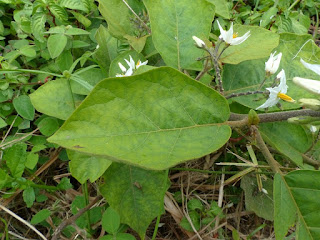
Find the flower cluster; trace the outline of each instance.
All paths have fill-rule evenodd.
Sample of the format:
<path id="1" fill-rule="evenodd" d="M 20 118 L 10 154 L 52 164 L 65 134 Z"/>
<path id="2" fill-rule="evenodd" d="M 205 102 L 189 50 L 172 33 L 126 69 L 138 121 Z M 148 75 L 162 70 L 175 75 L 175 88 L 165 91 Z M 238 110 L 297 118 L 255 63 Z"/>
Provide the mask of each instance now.
<path id="1" fill-rule="evenodd" d="M 275 56 L 276 52 L 273 53 L 272 52 L 267 62 L 265 62 L 265 71 L 267 75 L 271 75 L 277 72 L 277 71 L 279 67 L 282 55 L 281 51 L 280 53 L 276 55 Z"/>
<path id="2" fill-rule="evenodd" d="M 139 67 L 147 64 L 148 62 L 149 61 L 141 62 L 139 59 L 136 65 L 134 61 L 131 56 L 130 54 L 129 56 L 129 61 L 126 59 L 124 59 L 129 67 L 127 70 L 119 61 L 118 63 L 120 70 L 121 68 L 122 74 L 116 74 L 116 77 L 120 77 L 131 76 L 133 74 L 134 70 L 138 69 Z"/>

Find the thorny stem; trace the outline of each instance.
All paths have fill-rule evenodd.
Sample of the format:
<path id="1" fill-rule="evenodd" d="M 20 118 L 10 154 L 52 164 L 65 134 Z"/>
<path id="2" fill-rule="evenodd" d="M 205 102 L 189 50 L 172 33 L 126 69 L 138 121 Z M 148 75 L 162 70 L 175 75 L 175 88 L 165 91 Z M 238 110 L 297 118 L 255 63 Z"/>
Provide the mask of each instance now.
<path id="1" fill-rule="evenodd" d="M 267 75 L 266 74 L 258 89 L 259 91 L 261 89 L 267 79 Z"/>
<path id="2" fill-rule="evenodd" d="M 268 92 L 266 91 L 261 91 L 257 90 L 259 91 L 251 91 L 238 93 L 234 93 L 227 96 L 224 98 L 228 99 L 241 96 L 244 96 L 256 94 L 265 94 Z"/>
<path id="3" fill-rule="evenodd" d="M 219 60 L 222 54 L 229 46 L 230 45 L 226 45 L 222 50 L 219 55 L 218 54 L 217 60 Z"/>
<path id="4" fill-rule="evenodd" d="M 252 126 L 251 128 L 253 129 L 255 137 L 256 137 L 257 144 L 260 149 L 261 152 L 270 166 L 273 171 L 273 172 L 282 174 L 278 163 L 273 157 L 265 143 L 261 136 L 257 126 Z"/>
<path id="5" fill-rule="evenodd" d="M 220 69 L 217 56 L 219 47 L 220 47 L 220 41 L 219 41 L 216 46 L 214 50 L 214 52 L 212 52 L 209 48 L 205 47 L 204 49 L 210 54 L 211 60 L 214 66 L 216 72 L 216 76 L 219 88 L 221 94 L 224 91 L 222 83 Z"/>

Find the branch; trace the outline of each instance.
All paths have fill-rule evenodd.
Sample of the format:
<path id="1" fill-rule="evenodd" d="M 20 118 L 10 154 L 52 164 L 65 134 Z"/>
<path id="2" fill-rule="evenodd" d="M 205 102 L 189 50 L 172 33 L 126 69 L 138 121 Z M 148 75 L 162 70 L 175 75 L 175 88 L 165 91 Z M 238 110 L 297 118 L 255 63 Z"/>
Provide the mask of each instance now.
<path id="1" fill-rule="evenodd" d="M 53 234 L 52 239 L 53 240 L 57 240 L 60 233 L 66 226 L 71 224 L 75 222 L 79 217 L 87 211 L 102 198 L 102 196 L 98 196 L 88 205 L 84 208 L 79 210 L 75 215 L 69 218 L 60 224 L 56 229 Z"/>

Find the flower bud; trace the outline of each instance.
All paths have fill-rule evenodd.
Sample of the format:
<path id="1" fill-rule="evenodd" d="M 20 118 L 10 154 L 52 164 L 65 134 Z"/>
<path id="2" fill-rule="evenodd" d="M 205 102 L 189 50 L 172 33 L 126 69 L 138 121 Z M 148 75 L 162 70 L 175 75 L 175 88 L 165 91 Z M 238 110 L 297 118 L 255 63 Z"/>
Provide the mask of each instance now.
<path id="1" fill-rule="evenodd" d="M 204 48 L 206 46 L 204 42 L 199 38 L 195 36 L 192 37 L 196 44 L 199 48 Z"/>

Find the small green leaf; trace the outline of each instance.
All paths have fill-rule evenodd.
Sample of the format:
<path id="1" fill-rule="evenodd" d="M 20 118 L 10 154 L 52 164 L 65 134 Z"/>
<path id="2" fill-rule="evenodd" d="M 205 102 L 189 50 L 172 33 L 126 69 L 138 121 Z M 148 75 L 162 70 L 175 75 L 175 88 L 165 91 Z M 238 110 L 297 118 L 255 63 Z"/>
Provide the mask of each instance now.
<path id="1" fill-rule="evenodd" d="M 13 100 L 13 105 L 19 115 L 26 119 L 31 120 L 35 119 L 34 118 L 35 110 L 33 106 L 29 97 L 30 96 L 24 95 L 22 95 L 14 99 Z"/>
<path id="2" fill-rule="evenodd" d="M 30 169 L 34 169 L 34 168 L 36 165 L 39 159 L 39 155 L 35 153 L 28 153 L 27 155 L 27 159 L 25 165 L 26 167 Z"/>
<path id="3" fill-rule="evenodd" d="M 190 211 L 189 214 L 189 216 L 194 227 L 197 231 L 200 230 L 201 223 L 200 220 L 200 214 L 195 211 Z M 179 225 L 186 230 L 190 232 L 194 232 L 194 231 L 191 225 L 186 217 L 184 216 L 181 221 Z"/>
<path id="4" fill-rule="evenodd" d="M 16 144 L 11 147 L 4 150 L 3 158 L 6 162 L 6 163 L 12 174 L 12 176 L 17 177 L 15 178 L 21 177 L 23 173 L 25 168 L 26 156 L 27 145 L 23 143 L 18 143 L 20 144 Z"/>
<path id="5" fill-rule="evenodd" d="M 107 208 L 102 217 L 102 226 L 104 230 L 111 234 L 116 234 L 118 229 L 120 225 L 120 217 L 116 211 L 110 207 L 108 208 Z"/>
<path id="6" fill-rule="evenodd" d="M 0 129 L 6 126 L 7 126 L 7 124 L 0 116 Z"/>
<path id="7" fill-rule="evenodd" d="M 55 58 L 59 56 L 63 51 L 67 43 L 67 37 L 63 34 L 53 34 L 55 35 L 50 35 L 47 42 L 48 51 L 49 51 L 51 58 Z"/>
<path id="8" fill-rule="evenodd" d="M 83 1 L 79 0 L 62 0 L 60 3 L 61 6 L 64 7 L 71 9 L 85 11 L 83 12 L 88 12 L 89 9 L 87 8 L 85 4 L 83 4 Z"/>
<path id="9" fill-rule="evenodd" d="M 79 13 L 74 11 L 70 11 L 77 20 L 87 28 L 90 27 L 91 23 L 91 21 L 86 17 Z"/>
<path id="10" fill-rule="evenodd" d="M 22 55 L 32 58 L 34 58 L 36 56 L 36 52 L 34 46 L 28 45 L 26 46 L 25 46 L 19 49 L 19 51 L 20 51 Z"/>
<path id="11" fill-rule="evenodd" d="M 37 40 L 41 42 L 45 42 L 44 34 L 46 19 L 46 14 L 43 12 L 38 12 L 34 14 L 31 19 L 31 25 L 32 33 Z"/>
<path id="12" fill-rule="evenodd" d="M 111 164 L 112 163 L 111 161 L 104 158 L 100 158 L 96 156 L 93 156 L 74 151 L 70 150 L 67 151 L 68 155 L 68 156 L 71 161 L 69 162 L 70 170 L 71 173 L 73 177 L 77 179 L 81 184 L 85 183 L 88 179 L 92 182 L 96 181 L 97 179 L 103 175 L 103 174 Z"/>
<path id="13" fill-rule="evenodd" d="M 45 220 L 51 215 L 51 211 L 47 209 L 43 209 L 41 210 L 33 216 L 31 220 L 31 224 L 35 225 Z"/>
<path id="14" fill-rule="evenodd" d="M 10 177 L 5 171 L 0 168 L 0 189 L 3 189 L 4 187 L 8 182 L 13 180 L 14 179 Z"/>
<path id="15" fill-rule="evenodd" d="M 101 193 L 106 199 L 110 205 L 120 216 L 121 222 L 127 224 L 136 231 L 137 231 L 142 239 L 145 234 L 145 232 L 152 220 L 164 211 L 163 206 L 164 195 L 168 187 L 168 180 L 167 171 L 152 171 L 134 167 L 125 164 L 113 163 L 106 172 L 104 176 L 104 184 L 100 187 Z"/>
<path id="16" fill-rule="evenodd" d="M 91 33 L 89 32 L 79 28 L 71 27 L 72 28 L 68 28 L 65 32 L 66 35 L 71 35 L 69 36 L 76 35 L 88 35 Z"/>
<path id="17" fill-rule="evenodd" d="M 23 199 L 29 209 L 32 206 L 35 200 L 35 193 L 33 188 L 31 187 L 26 188 L 23 192 Z"/>
<path id="18" fill-rule="evenodd" d="M 70 184 L 70 179 L 65 177 L 63 178 L 62 178 L 60 182 L 57 186 L 60 190 L 65 190 L 69 189 L 73 187 L 71 183 Z"/>
<path id="19" fill-rule="evenodd" d="M 54 134 L 59 128 L 60 127 L 59 123 L 57 119 L 52 117 L 47 117 L 43 119 L 38 123 L 38 126 L 41 133 L 45 136 L 50 136 Z"/>
<path id="20" fill-rule="evenodd" d="M 68 15 L 64 8 L 59 5 L 55 4 L 49 4 L 49 9 L 52 14 L 58 19 L 63 22 L 63 21 L 67 21 L 68 19 Z"/>
<path id="21" fill-rule="evenodd" d="M 205 0 L 211 3 L 215 6 L 215 11 L 216 15 L 218 15 L 226 19 L 230 19 L 230 12 L 228 4 L 229 4 L 228 1 L 224 0 Z"/>
<path id="22" fill-rule="evenodd" d="M 70 50 L 66 51 L 63 51 L 56 59 L 56 63 L 58 66 L 61 72 L 65 71 L 66 70 L 70 69 L 73 63 L 73 57 Z"/>

